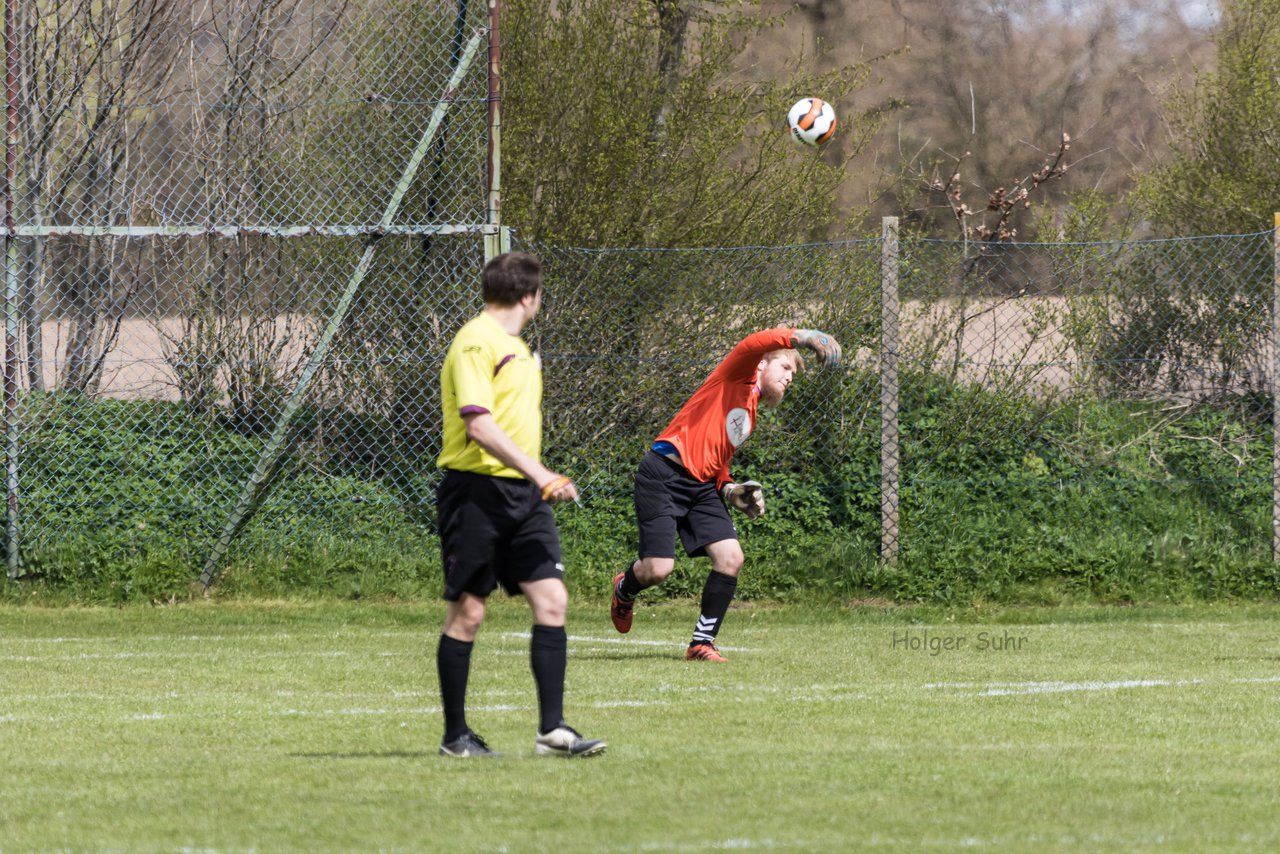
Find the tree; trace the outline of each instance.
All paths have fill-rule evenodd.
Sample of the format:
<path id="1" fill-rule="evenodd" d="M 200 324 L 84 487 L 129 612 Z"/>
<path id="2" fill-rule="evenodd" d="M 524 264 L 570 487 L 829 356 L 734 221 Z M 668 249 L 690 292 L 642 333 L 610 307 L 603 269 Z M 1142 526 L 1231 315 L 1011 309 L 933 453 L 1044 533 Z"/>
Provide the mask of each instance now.
<path id="1" fill-rule="evenodd" d="M 1169 130 L 1170 155 L 1166 162 L 1139 178 L 1135 203 L 1162 234 L 1183 235 L 1252 232 L 1271 227 L 1273 212 L 1280 208 L 1280 0 L 1235 0 L 1224 5 L 1221 26 L 1212 38 L 1218 49 L 1217 71 L 1200 73 L 1190 91 L 1170 91 L 1163 107 Z"/>
<path id="2" fill-rule="evenodd" d="M 758 3 L 681 0 L 565 0 L 549 9 L 543 0 L 506 0 L 503 19 L 504 93 L 504 219 L 524 237 L 594 245 L 692 245 L 781 242 L 826 235 L 842 214 L 835 202 L 848 156 L 859 151 L 881 120 L 878 113 L 841 115 L 840 145 L 820 157 L 792 145 L 783 133 L 786 110 L 799 95 L 819 93 L 834 101 L 859 85 L 869 76 L 870 62 L 848 63 L 819 74 L 808 69 L 804 56 L 795 58 L 781 74 L 765 75 L 735 65 L 750 37 L 778 21 L 758 14 Z"/>
<path id="3" fill-rule="evenodd" d="M 1026 0 L 1016 3 L 981 0 L 865 0 L 855 3 L 832 0 L 798 0 L 800 10 L 785 28 L 762 33 L 754 50 L 762 67 L 777 66 L 797 28 L 815 44 L 825 44 L 834 60 L 898 51 L 876 67 L 880 79 L 866 82 L 842 111 L 899 98 L 908 103 L 852 163 L 851 179 L 841 190 L 860 200 L 874 199 L 874 213 L 899 214 L 908 204 L 921 165 L 965 158 L 965 179 L 974 187 L 987 192 L 1038 167 L 1065 130 L 1076 140 L 1072 171 L 1043 192 L 1039 203 L 1058 208 L 1072 194 L 1088 188 L 1117 201 L 1132 187 L 1132 175 L 1160 151 L 1158 112 L 1151 90 L 1179 74 L 1206 48 L 1205 32 L 1188 21 L 1181 0 Z M 1035 223 L 1023 215 L 1015 221 L 1021 239 L 1035 239 Z M 906 172 L 906 182 L 877 200 L 876 191 Z M 767 5 L 792 5 L 796 0 L 768 0 Z M 940 234 L 951 231 L 944 218 L 937 223 Z"/>
<path id="4" fill-rule="evenodd" d="M 23 4 L 18 9 L 22 120 L 19 125 L 24 176 L 18 217 L 37 224 L 113 224 L 130 209 L 137 182 L 130 162 L 138 157 L 142 131 L 134 117 L 144 103 L 163 87 L 176 63 L 174 35 L 182 16 L 175 0 L 70 0 Z M 50 252 L 43 240 L 24 241 L 23 321 L 28 345 L 28 381 L 33 388 L 43 387 L 42 293 L 51 271 L 56 285 L 54 312 L 67 317 L 67 341 L 61 388 L 91 393 L 99 382 L 104 358 L 138 289 L 137 258 L 123 244 L 89 238 L 58 241 Z"/>

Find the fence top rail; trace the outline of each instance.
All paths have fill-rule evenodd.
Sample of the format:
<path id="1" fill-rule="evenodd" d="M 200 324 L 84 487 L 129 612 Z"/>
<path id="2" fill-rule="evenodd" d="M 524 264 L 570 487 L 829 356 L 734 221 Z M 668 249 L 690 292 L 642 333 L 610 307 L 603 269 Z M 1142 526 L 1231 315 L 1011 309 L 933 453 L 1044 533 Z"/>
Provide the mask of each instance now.
<path id="1" fill-rule="evenodd" d="M 964 246 L 984 248 L 1021 249 L 1075 247 L 1118 247 L 1140 245 L 1154 245 L 1241 239 L 1271 238 L 1273 230 L 1264 231 L 1234 234 L 1198 235 L 1164 238 L 1148 238 L 1124 240 L 1117 239 L 1093 241 L 1005 241 L 961 240 L 926 237 L 909 238 L 916 244 L 947 246 Z"/>
<path id="2" fill-rule="evenodd" d="M 879 236 L 872 238 L 867 238 L 780 244 L 752 244 L 706 247 L 635 246 L 588 247 L 533 240 L 524 242 L 526 246 L 537 249 L 544 249 L 585 254 L 622 254 L 631 253 L 686 254 L 739 251 L 795 250 L 813 248 L 861 247 L 874 246 L 884 241 Z M 518 229 L 512 228 L 512 235 L 518 237 Z"/>
<path id="3" fill-rule="evenodd" d="M 906 239 L 915 244 L 945 247 L 998 248 L 1002 250 L 1066 248 L 1142 246 L 1214 241 L 1271 238 L 1273 231 L 1267 230 L 1235 234 L 1198 235 L 1166 238 L 1148 238 L 1124 240 L 1074 241 L 1020 241 L 1000 242 L 929 237 L 913 237 L 909 231 L 900 233 L 900 239 Z M 752 244 L 700 247 L 649 246 L 620 246 L 590 247 L 535 240 L 528 241 L 524 244 L 533 249 L 541 249 L 590 255 L 651 253 L 656 254 L 683 254 L 804 249 L 816 248 L 867 247 L 878 245 L 884 241 L 883 235 L 874 237 L 781 244 Z M 518 236 L 518 229 L 512 228 L 513 235 Z"/>
<path id="4" fill-rule="evenodd" d="M 10 229 L 0 226 L 0 235 L 24 237 L 93 236 L 130 237 L 181 237 L 204 236 L 239 237 L 250 236 L 288 237 L 321 236 L 332 237 L 401 235 L 406 236 L 498 233 L 498 226 L 486 223 L 450 223 L 431 225 L 316 225 L 270 226 L 220 225 L 128 226 L 61 225 L 43 226 L 20 225 Z"/>

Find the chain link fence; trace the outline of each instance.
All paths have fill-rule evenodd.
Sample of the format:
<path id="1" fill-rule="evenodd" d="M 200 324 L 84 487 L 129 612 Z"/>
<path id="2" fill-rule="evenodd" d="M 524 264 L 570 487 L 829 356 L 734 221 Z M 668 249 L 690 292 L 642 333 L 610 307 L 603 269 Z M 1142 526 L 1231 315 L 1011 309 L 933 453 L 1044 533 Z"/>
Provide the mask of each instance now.
<path id="1" fill-rule="evenodd" d="M 882 239 L 817 245 L 699 250 L 588 250 L 529 245 L 548 262 L 551 296 L 534 333 L 548 366 L 547 414 L 551 452 L 588 490 L 627 492 L 637 457 L 734 342 L 753 330 L 781 324 L 822 328 L 846 344 L 846 364 L 834 372 L 812 369 L 793 387 L 780 410 L 763 414 L 760 427 L 736 457 L 736 472 L 776 485 L 794 477 L 821 500 L 788 495 L 878 550 L 880 559 L 892 564 L 911 543 L 958 524 L 956 507 L 938 494 L 988 496 L 1031 488 L 1051 497 L 1084 482 L 1122 493 L 1140 480 L 1203 491 L 1211 504 L 1214 489 L 1245 490 L 1262 516 L 1236 538 L 1255 551 L 1269 549 L 1272 408 L 1274 263 L 1270 233 L 1175 240 L 1057 244 L 988 244 L 901 238 L 889 223 Z M 1203 447 L 1210 459 L 1179 465 L 1177 447 Z M 1135 447 L 1155 463 L 1150 467 L 1130 464 Z"/>
<path id="2" fill-rule="evenodd" d="M 1139 504 L 1129 493 L 1155 487 L 1173 499 L 1187 493 L 1204 514 L 1234 516 L 1235 527 L 1223 534 L 1226 545 L 1265 557 L 1274 551 L 1270 521 L 1276 517 L 1276 493 L 1272 486 L 1275 361 L 1273 308 L 1276 292 L 1272 232 L 1258 234 L 1149 241 L 1013 245 L 980 245 L 933 241 L 905 242 L 901 260 L 901 406 L 904 416 L 901 480 L 908 519 L 902 537 L 948 526 L 924 497 L 953 487 L 963 493 L 1051 506 L 1071 504 L 1064 496 L 1088 486 L 1095 496 L 1098 523 Z M 1143 520 L 1135 527 L 1146 532 L 1150 563 L 1177 562 L 1162 551 L 1164 539 L 1205 537 L 1171 512 L 1168 518 Z M 1053 527 L 1066 523 L 1049 511 L 1027 535 L 1049 543 L 1072 539 Z"/>
<path id="3" fill-rule="evenodd" d="M 439 423 L 433 379 L 422 367 L 438 359 L 459 319 L 479 305 L 466 271 L 483 265 L 485 236 L 496 232 L 495 78 L 497 5 L 478 0 L 218 0 L 203 5 L 157 0 L 37 2 L 6 5 L 9 135 L 6 150 L 6 423 L 9 575 L 59 577 L 67 568 L 146 558 L 212 572 L 238 538 L 281 552 L 302 538 L 343 544 L 360 517 L 372 536 L 401 537 L 394 521 L 423 500 L 418 475 Z"/>
<path id="4" fill-rule="evenodd" d="M 599 497 L 627 498 L 637 457 L 705 376 L 742 335 L 775 324 L 821 327 L 846 344 L 846 363 L 834 372 L 810 365 L 779 408 L 768 412 L 735 461 L 735 471 L 776 486 L 784 474 L 820 496 L 833 522 L 874 543 L 892 560 L 915 532 L 940 523 L 928 497 L 940 482 L 975 491 L 999 489 L 1001 477 L 1034 478 L 1050 493 L 1063 483 L 1020 450 L 1006 468 L 988 466 L 1049 423 L 1094 402 L 1122 403 L 1134 418 L 1172 428 L 1207 408 L 1232 414 L 1232 436 L 1185 433 L 1184 441 L 1217 444 L 1224 456 L 1241 455 L 1240 478 L 1269 479 L 1269 460 L 1249 457 L 1270 434 L 1272 365 L 1270 234 L 1164 242 L 1002 246 L 980 256 L 962 243 L 902 240 L 896 260 L 898 294 L 886 300 L 885 241 L 708 250 L 582 249 L 524 243 L 546 262 L 548 293 L 541 316 L 526 335 L 544 359 L 546 452 L 552 466 L 575 474 L 589 507 Z M 166 520 L 199 564 L 223 529 L 348 277 L 347 263 L 365 246 L 359 238 L 170 238 L 144 258 L 140 280 L 191 284 L 173 308 L 151 315 L 120 312 L 99 344 L 93 385 L 73 391 L 67 387 L 68 356 L 46 362 L 47 386 L 22 396 L 19 467 L 24 548 L 36 559 L 78 531 L 87 550 L 113 529 L 129 531 L 133 548 L 146 540 L 132 519 Z M 476 239 L 387 237 L 312 386 L 260 508 L 241 536 L 251 544 L 295 548 L 308 538 L 404 537 L 411 548 L 430 551 L 435 458 L 439 451 L 438 369 L 453 332 L 479 309 L 477 279 L 484 252 Z M 1080 481 L 1130 477 L 1105 448 L 1072 447 L 1071 427 L 1058 423 L 1052 435 Z M 902 525 L 882 526 L 901 494 Z M 61 320 L 49 323 L 49 342 L 66 341 Z M 173 471 L 151 455 L 171 452 L 182 463 Z M 353 517 L 379 520 L 366 529 L 352 529 Z M 897 393 L 883 394 L 890 364 Z M 1136 439 L 1120 429 L 1115 450 Z"/>
<path id="5" fill-rule="evenodd" d="M 6 238 L 6 557 L 11 574 L 69 582 L 123 561 L 210 583 L 223 566 L 325 559 L 390 572 L 434 574 L 433 495 L 440 424 L 438 369 L 454 331 L 479 309 L 478 276 L 495 226 L 489 4 L 474 1 L 227 0 L 196 6 L 159 0 L 14 4 L 7 41 L 10 120 Z M 859 542 L 888 565 L 967 520 L 944 493 L 1040 501 L 1050 508 L 1031 534 L 1054 548 L 1053 499 L 1077 485 L 1148 480 L 1209 493 L 1225 484 L 1264 521 L 1273 517 L 1274 273 L 1272 234 L 1124 243 L 997 245 L 913 239 L 887 226 L 881 239 L 790 246 L 713 249 L 589 249 L 518 243 L 547 262 L 548 299 L 528 338 L 544 359 L 546 451 L 551 465 L 576 476 L 595 523 L 630 537 L 630 475 L 649 442 L 735 342 L 753 330 L 781 324 L 823 328 L 845 344 L 846 362 L 834 372 L 811 366 L 741 449 L 734 470 L 764 481 L 771 492 L 770 530 L 780 537 L 824 531 L 830 542 Z M 1270 529 L 1251 516 L 1233 537 L 1270 555 Z M 1154 471 L 1128 463 L 1135 450 L 1156 461 Z M 1189 463 L 1168 447 L 1208 450 Z M 1000 542 L 974 552 L 975 573 Z"/>

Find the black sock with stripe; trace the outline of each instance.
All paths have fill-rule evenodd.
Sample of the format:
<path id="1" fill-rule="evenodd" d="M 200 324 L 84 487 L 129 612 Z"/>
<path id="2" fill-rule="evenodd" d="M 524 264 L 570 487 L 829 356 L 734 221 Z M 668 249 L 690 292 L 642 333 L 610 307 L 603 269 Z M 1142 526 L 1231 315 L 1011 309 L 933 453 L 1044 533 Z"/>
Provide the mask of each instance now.
<path id="1" fill-rule="evenodd" d="M 693 634 L 690 646 L 702 643 L 710 643 L 714 641 L 736 591 L 737 577 L 724 574 L 713 570 L 709 574 L 703 590 L 701 602 L 701 613 Z"/>
<path id="2" fill-rule="evenodd" d="M 639 582 L 634 572 L 634 562 L 626 571 L 623 577 L 617 586 L 616 591 L 622 601 L 632 601 L 645 589 L 650 585 L 645 585 Z"/>

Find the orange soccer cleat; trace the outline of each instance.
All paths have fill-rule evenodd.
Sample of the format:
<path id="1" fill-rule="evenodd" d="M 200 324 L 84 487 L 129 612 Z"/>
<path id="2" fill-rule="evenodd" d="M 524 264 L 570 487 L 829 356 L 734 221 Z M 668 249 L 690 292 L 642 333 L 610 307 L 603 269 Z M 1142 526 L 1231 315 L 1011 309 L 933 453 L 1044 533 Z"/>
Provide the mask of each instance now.
<path id="1" fill-rule="evenodd" d="M 686 660 L 697 660 L 715 662 L 726 662 L 728 661 L 715 647 L 711 642 L 701 642 L 688 647 L 686 654 Z"/>
<path id="2" fill-rule="evenodd" d="M 624 635 L 630 631 L 633 619 L 634 600 L 628 601 L 621 599 L 618 594 L 618 587 L 626 572 L 622 572 L 613 577 L 613 592 L 610 613 L 611 619 L 616 630 Z"/>

